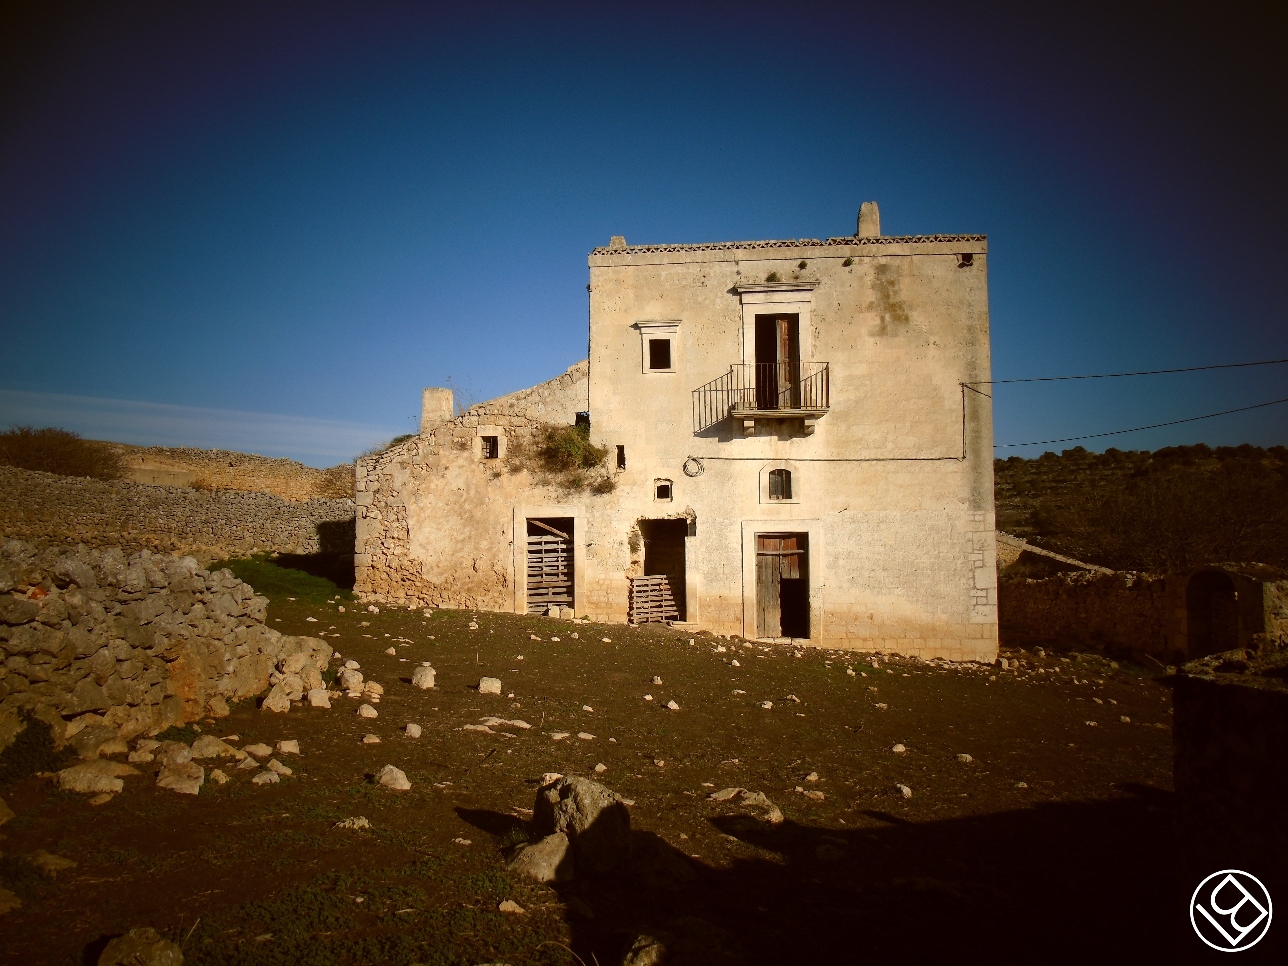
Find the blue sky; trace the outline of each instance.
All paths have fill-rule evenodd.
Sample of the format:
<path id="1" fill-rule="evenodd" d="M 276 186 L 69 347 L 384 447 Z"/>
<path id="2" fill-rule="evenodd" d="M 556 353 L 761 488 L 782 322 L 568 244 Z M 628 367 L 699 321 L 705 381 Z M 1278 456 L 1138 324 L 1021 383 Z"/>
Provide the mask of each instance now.
<path id="1" fill-rule="evenodd" d="M 415 425 L 422 386 L 450 384 L 475 401 L 548 379 L 586 355 L 586 253 L 619 233 L 633 243 L 807 237 L 852 234 L 859 202 L 877 199 L 884 233 L 987 232 L 995 378 L 1144 369 L 1288 357 L 1280 281 L 1285 263 L 1283 153 L 1272 117 L 1284 116 L 1256 23 L 1100 18 L 1092 11 L 1055 24 L 1013 6 L 712 5 L 302 4 L 107 4 L 15 25 L 0 127 L 0 424 L 52 424 L 130 442 L 222 446 L 328 465 Z M 996 441 L 1039 440 L 1144 425 L 1288 396 L 1288 366 L 1107 382 L 997 387 Z M 1088 444 L 1089 448 L 1288 442 L 1288 405 Z"/>

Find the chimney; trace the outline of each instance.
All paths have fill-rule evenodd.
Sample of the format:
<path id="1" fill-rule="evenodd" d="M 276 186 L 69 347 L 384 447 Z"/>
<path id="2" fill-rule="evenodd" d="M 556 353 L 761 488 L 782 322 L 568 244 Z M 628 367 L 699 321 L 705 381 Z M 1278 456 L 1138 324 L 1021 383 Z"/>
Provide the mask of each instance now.
<path id="1" fill-rule="evenodd" d="M 422 410 L 420 424 L 420 433 L 424 434 L 430 431 L 438 425 L 448 421 L 453 418 L 453 390 L 449 388 L 424 388 L 422 395 Z"/>
<path id="2" fill-rule="evenodd" d="M 609 248 L 612 250 L 624 250 L 627 246 L 624 236 L 618 235 L 611 236 Z"/>
<path id="3" fill-rule="evenodd" d="M 880 221 L 878 205 L 875 201 L 862 202 L 858 216 L 857 237 L 880 237 Z"/>

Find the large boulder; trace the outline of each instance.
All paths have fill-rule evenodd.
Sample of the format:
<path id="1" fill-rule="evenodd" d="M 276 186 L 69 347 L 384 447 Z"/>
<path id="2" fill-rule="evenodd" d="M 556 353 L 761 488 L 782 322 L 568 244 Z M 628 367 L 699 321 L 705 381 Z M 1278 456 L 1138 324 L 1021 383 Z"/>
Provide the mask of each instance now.
<path id="1" fill-rule="evenodd" d="M 97 961 L 98 966 L 182 966 L 184 960 L 180 946 L 173 942 L 163 939 L 154 929 L 142 927 L 133 929 L 124 935 L 110 941 Z"/>
<path id="2" fill-rule="evenodd" d="M 520 848 L 509 863 L 509 871 L 526 875 L 542 883 L 570 881 L 573 877 L 574 871 L 570 840 L 564 832 L 555 832 Z"/>
<path id="3" fill-rule="evenodd" d="M 540 788 L 536 794 L 532 823 L 537 835 L 546 836 L 562 831 L 571 842 L 577 868 L 592 873 L 609 871 L 630 859 L 631 839 L 629 811 L 618 795 L 600 784 L 575 776 L 564 776 Z"/>

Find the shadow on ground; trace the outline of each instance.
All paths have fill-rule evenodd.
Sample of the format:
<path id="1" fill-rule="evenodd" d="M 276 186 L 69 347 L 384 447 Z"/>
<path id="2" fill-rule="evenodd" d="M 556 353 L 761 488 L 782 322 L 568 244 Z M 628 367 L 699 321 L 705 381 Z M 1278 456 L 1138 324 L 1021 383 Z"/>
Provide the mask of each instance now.
<path id="1" fill-rule="evenodd" d="M 632 865 L 620 873 L 555 887 L 567 907 L 575 951 L 587 963 L 618 964 L 641 933 L 661 937 L 672 951 L 665 963 L 776 963 L 927 962 L 966 957 L 1002 962 L 1187 962 L 1204 952 L 1189 932 L 1185 904 L 1175 885 L 1171 793 L 1144 786 L 1128 786 L 1110 800 L 1049 803 L 1018 811 L 913 824 L 878 808 L 866 812 L 866 828 L 820 828 L 789 821 L 775 826 L 734 814 L 710 818 L 722 844 L 705 839 L 702 852 L 732 851 L 733 859 L 718 867 L 685 855 L 650 832 L 635 832 Z M 518 822 L 512 816 L 475 811 L 460 814 L 475 827 L 500 837 Z M 1264 942 L 1248 959 L 1269 961 L 1279 954 Z M 588 906 L 594 916 L 577 915 Z"/>

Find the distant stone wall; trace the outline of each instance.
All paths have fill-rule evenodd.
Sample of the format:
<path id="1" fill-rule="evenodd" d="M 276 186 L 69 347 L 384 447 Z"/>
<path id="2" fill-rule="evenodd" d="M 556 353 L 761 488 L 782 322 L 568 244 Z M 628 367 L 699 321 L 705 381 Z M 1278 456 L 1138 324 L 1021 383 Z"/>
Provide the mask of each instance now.
<path id="1" fill-rule="evenodd" d="M 287 500 L 266 493 L 237 491 L 205 492 L 184 488 L 64 477 L 0 466 L 0 537 L 104 547 L 109 546 L 189 554 L 204 562 L 259 551 L 294 553 L 352 553 L 354 502 L 348 499 Z"/>
<path id="2" fill-rule="evenodd" d="M 1123 649 L 1163 657 L 1178 649 L 1176 645 L 1175 588 L 1169 588 L 1169 579 L 1125 572 L 1113 574 L 1068 573 L 1039 580 L 1008 578 L 999 581 L 999 626 L 1004 640 L 1008 632 L 1025 638 L 1058 641 L 1099 649 Z"/>
<path id="3" fill-rule="evenodd" d="M 130 479 L 139 482 L 179 486 L 193 486 L 199 489 L 254 491 L 269 493 L 286 500 L 305 501 L 317 498 L 351 498 L 353 491 L 352 464 L 342 464 L 325 470 L 306 466 L 291 460 L 227 451 L 189 448 L 137 447 L 124 444 L 110 444 L 121 456 Z"/>
<path id="4" fill-rule="evenodd" d="M 21 541 L 6 541 L 0 551 L 0 750 L 23 728 L 23 716 L 47 722 L 57 742 L 102 741 L 114 736 L 127 739 L 206 716 L 226 716 L 229 702 L 255 695 L 267 688 L 275 666 L 288 650 L 304 651 L 329 660 L 331 649 L 320 640 L 286 637 L 263 624 L 268 601 L 226 570 L 207 572 L 193 558 L 139 552 L 127 557 L 120 549 L 67 551 L 57 547 L 39 549 Z"/>

